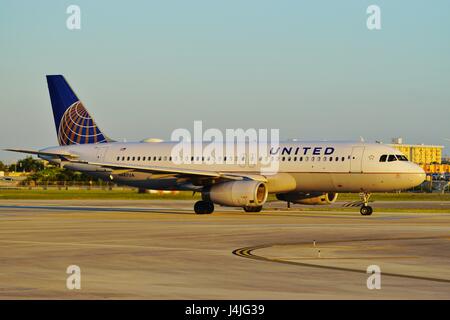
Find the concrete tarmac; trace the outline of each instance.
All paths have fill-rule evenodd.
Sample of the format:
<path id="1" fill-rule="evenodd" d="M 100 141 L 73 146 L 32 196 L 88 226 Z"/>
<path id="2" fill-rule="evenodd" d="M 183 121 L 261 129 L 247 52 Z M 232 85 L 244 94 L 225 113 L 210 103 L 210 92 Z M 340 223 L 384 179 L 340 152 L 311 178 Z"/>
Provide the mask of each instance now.
<path id="1" fill-rule="evenodd" d="M 296 207 L 286 211 L 282 205 L 272 204 L 261 213 L 244 213 L 241 209 L 217 207 L 213 215 L 195 215 L 192 210 L 193 201 L 134 201 L 118 200 L 98 201 L 7 200 L 0 202 L 0 299 L 268 299 L 450 299 L 450 213 L 436 213 L 390 212 L 386 209 L 377 209 L 372 216 L 361 216 L 357 208 L 352 212 L 322 211 L 303 211 Z M 72 264 L 81 268 L 81 290 L 70 290 L 66 288 L 67 268 Z M 366 269 L 371 264 L 381 268 L 381 289 L 368 290 Z"/>

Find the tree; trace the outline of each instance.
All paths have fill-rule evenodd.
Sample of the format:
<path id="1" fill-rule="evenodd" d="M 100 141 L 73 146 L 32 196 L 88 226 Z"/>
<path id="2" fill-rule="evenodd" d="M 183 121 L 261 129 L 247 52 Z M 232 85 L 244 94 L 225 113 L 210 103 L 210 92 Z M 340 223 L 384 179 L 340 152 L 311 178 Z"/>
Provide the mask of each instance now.
<path id="1" fill-rule="evenodd" d="M 33 181 L 36 183 L 50 182 L 65 181 L 69 181 L 86 182 L 91 180 L 92 178 L 80 172 L 72 171 L 67 169 L 54 166 L 48 166 L 41 170 L 37 171 L 33 173 L 27 177 L 26 181 Z"/>
<path id="2" fill-rule="evenodd" d="M 35 159 L 31 157 L 25 157 L 27 158 L 18 161 L 15 165 L 15 171 L 20 172 L 36 172 L 44 169 L 44 165 L 42 161 L 40 160 Z"/>
<path id="3" fill-rule="evenodd" d="M 7 171 L 7 167 L 1 160 L 0 163 L 0 171 Z"/>

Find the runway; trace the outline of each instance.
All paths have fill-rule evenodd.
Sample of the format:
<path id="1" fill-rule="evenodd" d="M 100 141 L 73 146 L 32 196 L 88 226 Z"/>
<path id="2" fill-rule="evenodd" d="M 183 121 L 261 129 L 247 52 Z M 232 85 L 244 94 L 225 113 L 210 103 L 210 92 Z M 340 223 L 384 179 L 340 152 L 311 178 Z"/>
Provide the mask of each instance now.
<path id="1" fill-rule="evenodd" d="M 357 208 L 352 212 L 324 211 L 303 211 L 298 207 L 288 210 L 275 203 L 261 213 L 245 213 L 239 209 L 218 207 L 213 215 L 195 215 L 192 211 L 192 201 L 60 200 L 5 200 L 0 203 L 0 299 L 7 299 L 287 299 L 450 299 L 450 213 L 414 213 L 414 204 L 404 203 L 412 212 L 394 212 L 381 208 L 371 216 L 361 216 Z M 69 290 L 66 286 L 66 270 L 69 265 L 78 265 L 81 270 L 81 290 Z M 366 285 L 367 278 L 366 267 L 377 264 L 381 270 L 381 290 L 369 290 Z"/>

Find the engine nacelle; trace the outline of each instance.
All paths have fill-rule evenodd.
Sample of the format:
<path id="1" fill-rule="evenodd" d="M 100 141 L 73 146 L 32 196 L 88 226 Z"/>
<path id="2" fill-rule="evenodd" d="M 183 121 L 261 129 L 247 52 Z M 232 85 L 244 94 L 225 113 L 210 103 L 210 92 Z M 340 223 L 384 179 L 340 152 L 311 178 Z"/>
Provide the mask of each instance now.
<path id="1" fill-rule="evenodd" d="M 286 201 L 298 204 L 313 205 L 325 205 L 333 203 L 337 200 L 338 193 L 284 193 L 282 194 L 277 194 L 276 196 L 278 200 Z"/>
<path id="2" fill-rule="evenodd" d="M 241 207 L 256 207 L 261 206 L 266 202 L 268 194 L 268 190 L 265 183 L 256 181 L 233 181 L 231 182 L 226 182 L 214 185 L 210 189 L 205 195 L 204 193 L 205 198 L 217 204 L 228 206 Z"/>

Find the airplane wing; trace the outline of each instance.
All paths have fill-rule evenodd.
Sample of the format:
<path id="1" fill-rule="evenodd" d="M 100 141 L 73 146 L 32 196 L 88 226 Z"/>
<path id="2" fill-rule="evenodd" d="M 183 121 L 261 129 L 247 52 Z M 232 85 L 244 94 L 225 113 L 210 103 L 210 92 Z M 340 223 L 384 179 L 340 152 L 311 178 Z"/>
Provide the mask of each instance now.
<path id="1" fill-rule="evenodd" d="M 78 158 L 78 155 L 76 155 L 68 153 L 56 153 L 39 151 L 22 149 L 3 149 L 6 151 L 16 152 L 23 153 L 31 154 L 39 156 L 40 155 L 46 156 L 61 157 L 65 159 L 74 159 Z"/>
<path id="2" fill-rule="evenodd" d="M 232 172 L 225 172 L 189 169 L 154 166 L 134 165 L 110 163 L 94 162 L 78 160 L 78 155 L 67 153 L 57 153 L 40 151 L 21 149 L 3 149 L 6 151 L 25 153 L 36 155 L 58 157 L 71 163 L 77 163 L 98 166 L 115 170 L 128 170 L 142 172 L 161 174 L 170 174 L 194 177 L 203 178 L 207 178 L 215 180 L 252 180 L 264 182 L 268 180 L 262 175 L 247 174 Z"/>
<path id="3" fill-rule="evenodd" d="M 214 179 L 237 180 L 253 180 L 258 181 L 267 182 L 267 180 L 264 176 L 251 174 L 245 174 L 229 172 L 210 171 L 204 170 L 188 169 L 167 167 L 153 166 L 136 165 L 120 164 L 111 163 L 93 162 L 78 160 L 68 160 L 73 163 L 79 163 L 103 167 L 108 168 L 114 170 L 129 170 L 141 172 L 164 174 L 170 174 L 201 177 Z"/>

